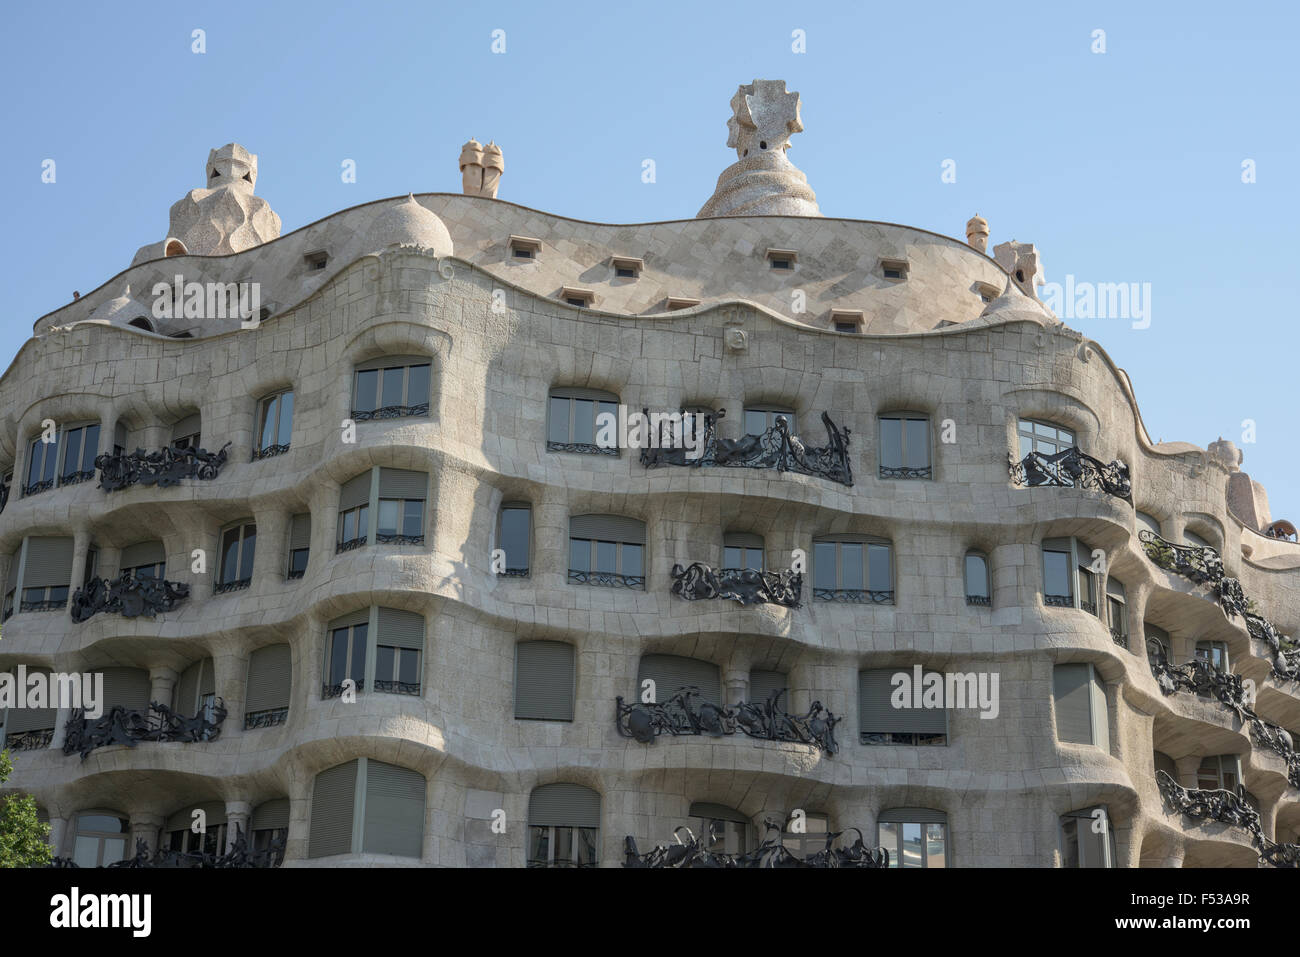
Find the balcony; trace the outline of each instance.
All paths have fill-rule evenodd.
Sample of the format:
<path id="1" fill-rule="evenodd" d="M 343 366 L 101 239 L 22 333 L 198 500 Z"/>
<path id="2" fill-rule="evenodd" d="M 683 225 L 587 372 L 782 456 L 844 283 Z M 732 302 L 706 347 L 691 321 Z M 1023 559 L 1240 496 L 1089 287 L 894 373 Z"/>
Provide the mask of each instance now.
<path id="1" fill-rule="evenodd" d="M 621 587 L 644 590 L 646 577 L 638 575 L 628 575 L 610 572 L 569 569 L 568 574 L 568 581 L 574 583 L 605 587 Z"/>
<path id="2" fill-rule="evenodd" d="M 279 444 L 274 444 L 255 449 L 252 454 L 251 461 L 255 462 L 261 460 L 287 453 L 290 449 L 290 443 L 283 443 Z"/>
<path id="3" fill-rule="evenodd" d="M 895 591 L 855 589 L 830 589 L 813 587 L 813 600 L 861 604 L 894 604 Z"/>
<path id="4" fill-rule="evenodd" d="M 827 834 L 825 848 L 801 859 L 782 845 L 780 826 L 771 820 L 766 822 L 769 836 L 754 850 L 743 854 L 731 854 L 710 850 L 716 839 L 711 826 L 709 836 L 697 838 L 685 825 L 674 830 L 677 843 L 670 845 L 658 845 L 643 855 L 639 853 L 633 836 L 625 837 L 625 867 L 634 868 L 888 868 L 890 858 L 888 850 L 882 847 L 866 848 L 858 828 L 850 828 L 856 835 L 854 842 L 846 847 L 834 847 L 835 841 L 847 832 L 831 832 Z M 685 831 L 686 841 L 681 835 Z"/>
<path id="5" fill-rule="evenodd" d="M 368 544 L 368 536 L 363 536 L 336 543 L 336 554 L 341 554 L 359 548 L 363 547 Z"/>
<path id="6" fill-rule="evenodd" d="M 131 453 L 104 453 L 96 458 L 94 464 L 100 471 L 99 487 L 107 493 L 137 484 L 165 488 L 179 484 L 182 480 L 195 478 L 206 481 L 215 479 L 226 462 L 231 442 L 227 442 L 216 454 L 202 449 L 172 446 L 153 452 L 138 449 Z"/>
<path id="7" fill-rule="evenodd" d="M 170 611 L 190 595 L 189 584 L 172 582 L 148 577 L 136 578 L 127 570 L 114 580 L 92 578 L 84 588 L 77 589 L 72 596 L 70 612 L 74 623 L 81 623 L 101 612 L 117 613 L 127 618 L 143 617 L 154 618 L 157 613 Z"/>
<path id="8" fill-rule="evenodd" d="M 687 601 L 719 598 L 733 600 L 744 606 L 767 603 L 793 608 L 800 608 L 803 579 L 802 574 L 789 571 L 781 572 L 766 572 L 753 569 L 726 568 L 717 570 L 708 565 L 697 562 L 684 568 L 678 563 L 672 569 L 672 593 Z"/>
<path id="9" fill-rule="evenodd" d="M 288 707 L 246 713 L 243 730 L 253 730 L 278 726 L 285 724 L 288 716 Z"/>
<path id="10" fill-rule="evenodd" d="M 1184 788 L 1176 782 L 1164 771 L 1156 771 L 1156 779 L 1161 795 L 1168 807 L 1197 822 L 1206 821 L 1246 829 L 1258 840 L 1261 836 L 1260 815 L 1236 792 L 1222 789 L 1212 790 L 1197 790 Z"/>
<path id="11" fill-rule="evenodd" d="M 54 734 L 54 728 L 40 729 L 9 733 L 4 738 L 4 749 L 12 752 L 41 750 L 49 747 L 52 742 Z"/>
<path id="12" fill-rule="evenodd" d="M 1046 486 L 1087 489 L 1101 491 L 1131 503 L 1132 490 L 1128 467 L 1120 460 L 1105 463 L 1085 453 L 1075 446 L 1050 455 L 1032 451 L 1018 462 L 1008 455 L 1008 465 L 1012 483 L 1021 487 L 1039 487 Z"/>
<path id="13" fill-rule="evenodd" d="M 63 749 L 65 754 L 80 752 L 83 761 L 93 750 L 112 745 L 123 745 L 134 748 L 139 742 L 146 741 L 195 743 L 214 740 L 218 737 L 227 712 L 221 699 L 217 699 L 193 718 L 187 718 L 156 702 L 152 702 L 147 710 L 129 710 L 117 704 L 100 718 L 93 720 L 86 718 L 84 708 L 74 709 L 69 715 Z"/>
<path id="14" fill-rule="evenodd" d="M 371 410 L 351 409 L 351 418 L 355 421 L 361 421 L 384 420 L 402 417 L 421 416 L 427 416 L 430 411 L 430 404 L 426 402 L 410 406 L 387 406 Z"/>
<path id="15" fill-rule="evenodd" d="M 719 706 L 707 701 L 697 703 L 700 693 L 697 687 L 692 686 L 677 690 L 662 703 L 641 703 L 625 704 L 621 696 L 616 699 L 616 727 L 621 735 L 651 745 L 659 735 L 682 736 L 704 735 L 719 736 L 741 733 L 752 738 L 812 745 L 830 755 L 838 750 L 833 728 L 841 721 L 816 700 L 806 714 L 794 715 L 783 710 L 778 704 L 786 689 L 773 692 L 768 701 L 761 704 L 743 702 L 734 706 Z"/>
<path id="16" fill-rule="evenodd" d="M 376 532 L 376 544 L 419 545 L 423 545 L 426 537 L 422 534 L 414 535 L 409 535 L 393 533 Z"/>
<path id="17" fill-rule="evenodd" d="M 851 465 L 848 456 L 850 430 L 837 428 L 826 412 L 820 416 L 828 434 L 828 444 L 820 447 L 806 445 L 800 437 L 791 433 L 785 416 L 778 416 L 774 425 L 759 435 L 748 435 L 736 440 L 721 439 L 716 436 L 716 419 L 725 417 L 725 408 L 716 417 L 707 413 L 681 413 L 703 421 L 703 435 L 696 434 L 698 456 L 690 459 L 680 439 L 680 428 L 672 434 L 672 422 L 655 437 L 655 447 L 641 449 L 639 460 L 647 469 L 666 465 L 700 467 L 730 467 L 789 471 L 830 480 L 849 487 L 853 485 Z M 642 414 L 649 416 L 648 408 Z"/>
<path id="18" fill-rule="evenodd" d="M 160 849 L 150 856 L 146 841 L 137 839 L 137 854 L 132 858 L 104 866 L 112 868 L 270 868 L 282 865 L 286 843 L 285 838 L 281 837 L 270 841 L 265 847 L 250 849 L 241 829 L 236 824 L 236 834 L 230 850 L 220 855 L 203 852 L 183 852 Z M 57 868 L 76 868 L 80 867 L 70 858 L 53 858 L 49 866 Z"/>
<path id="19" fill-rule="evenodd" d="M 251 584 L 251 577 L 222 582 L 218 582 L 214 587 L 214 595 L 224 594 L 249 588 Z"/>

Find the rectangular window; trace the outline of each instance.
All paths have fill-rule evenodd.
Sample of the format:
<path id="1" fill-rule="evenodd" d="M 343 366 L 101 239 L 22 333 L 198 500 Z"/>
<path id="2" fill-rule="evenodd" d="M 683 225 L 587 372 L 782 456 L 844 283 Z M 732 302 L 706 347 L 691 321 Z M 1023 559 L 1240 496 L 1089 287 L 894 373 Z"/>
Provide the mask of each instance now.
<path id="1" fill-rule="evenodd" d="M 1059 607 L 1074 607 L 1074 596 L 1071 571 L 1072 555 L 1069 545 L 1057 546 L 1043 543 L 1044 590 L 1044 604 Z"/>
<path id="2" fill-rule="evenodd" d="M 1060 818 L 1061 855 L 1063 868 L 1107 868 L 1115 866 L 1115 855 L 1114 836 L 1106 806 L 1101 805 L 1070 812 Z"/>
<path id="3" fill-rule="evenodd" d="M 853 541 L 815 541 L 814 546 L 814 600 L 885 604 L 893 604 L 894 598 L 891 546 L 885 543 Z"/>
<path id="4" fill-rule="evenodd" d="M 407 360 L 395 359 L 373 363 L 370 368 L 357 369 L 354 377 L 353 418 L 360 421 L 429 415 L 431 395 L 431 362 L 416 358 Z"/>
<path id="5" fill-rule="evenodd" d="M 1100 676 L 1090 663 L 1057 664 L 1053 670 L 1053 696 L 1056 719 L 1057 737 L 1060 742 L 1093 745 L 1109 753 L 1108 713 L 1106 693 Z"/>
<path id="6" fill-rule="evenodd" d="M 898 820 L 899 812 L 883 814 L 879 826 L 879 845 L 889 851 L 889 868 L 943 868 L 947 866 L 946 847 L 946 823 L 931 820 L 921 821 Z M 934 811 L 917 816 L 931 817 L 936 816 Z"/>
<path id="7" fill-rule="evenodd" d="M 617 446 L 606 447 L 597 444 L 599 415 L 607 414 L 618 417 L 618 400 L 616 396 L 596 393 L 589 390 L 558 390 L 549 397 L 547 445 L 549 451 L 571 452 L 594 454 L 619 455 Z"/>
<path id="8" fill-rule="evenodd" d="M 98 443 L 100 428 L 98 424 L 69 428 L 64 434 L 63 443 L 63 462 L 59 481 L 60 485 L 75 484 L 94 477 L 95 471 L 94 460 L 98 453 Z"/>
<path id="9" fill-rule="evenodd" d="M 369 505 L 362 505 L 340 512 L 338 519 L 338 532 L 336 544 L 336 553 L 346 551 L 365 545 L 368 539 L 369 529 Z"/>
<path id="10" fill-rule="evenodd" d="M 256 535 L 256 525 L 250 523 L 236 526 L 225 531 L 222 536 L 220 565 L 218 571 L 218 580 L 214 590 L 217 594 L 246 588 L 250 585 L 255 555 Z"/>
<path id="11" fill-rule="evenodd" d="M 264 458 L 288 452 L 290 446 L 294 395 L 293 391 L 286 391 L 263 399 L 259 411 L 259 437 L 254 459 Z"/>
<path id="12" fill-rule="evenodd" d="M 339 697 L 344 691 L 343 682 L 349 679 L 353 681 L 357 692 L 364 690 L 368 627 L 367 621 L 334 628 L 330 634 L 330 644 L 327 656 L 327 669 L 321 698 Z"/>
<path id="13" fill-rule="evenodd" d="M 506 504 L 501 507 L 498 537 L 498 547 L 504 552 L 504 567 L 497 573 L 512 577 L 528 577 L 530 564 L 530 538 L 531 508 L 525 504 Z"/>
<path id="14" fill-rule="evenodd" d="M 579 827 L 536 826 L 530 826 L 528 867 L 595 867 L 597 863 L 597 828 Z"/>
<path id="15" fill-rule="evenodd" d="M 859 672 L 859 742 L 867 745 L 946 746 L 948 728 L 946 707 L 916 707 L 916 697 L 903 697 L 909 707 L 895 707 L 896 687 L 895 675 L 903 673 L 911 680 L 914 671 L 909 667 L 867 669 Z M 935 675 L 942 685 L 942 675 L 926 670 L 924 681 L 932 681 Z"/>
<path id="16" fill-rule="evenodd" d="M 881 478 L 927 479 L 933 477 L 930 459 L 929 417 L 905 413 L 880 417 L 880 460 L 879 473 Z"/>
<path id="17" fill-rule="evenodd" d="M 1071 430 L 1049 423 L 1026 419 L 1019 419 L 1018 424 L 1019 454 L 1022 459 L 1032 451 L 1049 456 L 1075 446 L 1075 433 Z"/>
<path id="18" fill-rule="evenodd" d="M 777 419 L 781 417 L 785 418 L 789 435 L 797 435 L 796 418 L 795 413 L 791 410 L 776 408 L 753 407 L 744 409 L 744 425 L 746 435 L 760 436 L 769 430 L 775 428 Z"/>
<path id="19" fill-rule="evenodd" d="M 644 589 L 644 545 L 636 543 L 605 541 L 570 538 L 570 564 L 569 581 L 587 584 Z"/>
<path id="20" fill-rule="evenodd" d="M 966 554 L 964 562 L 965 592 L 967 604 L 986 606 L 991 605 L 990 588 L 987 560 L 983 555 L 971 552 Z"/>

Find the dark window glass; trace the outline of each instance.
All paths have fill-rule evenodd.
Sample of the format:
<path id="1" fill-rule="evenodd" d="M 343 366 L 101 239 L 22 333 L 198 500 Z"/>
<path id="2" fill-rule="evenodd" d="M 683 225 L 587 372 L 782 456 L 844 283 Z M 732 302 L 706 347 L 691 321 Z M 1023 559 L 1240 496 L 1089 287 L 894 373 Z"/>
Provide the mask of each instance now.
<path id="1" fill-rule="evenodd" d="M 359 412 L 372 412 L 377 408 L 376 401 L 379 374 L 379 370 L 362 370 L 356 373 L 356 394 L 354 404 L 355 410 Z"/>
<path id="2" fill-rule="evenodd" d="M 507 569 L 528 569 L 530 560 L 530 525 L 531 513 L 528 507 L 503 507 L 501 514 L 501 526 L 499 547 L 505 552 L 505 565 Z"/>

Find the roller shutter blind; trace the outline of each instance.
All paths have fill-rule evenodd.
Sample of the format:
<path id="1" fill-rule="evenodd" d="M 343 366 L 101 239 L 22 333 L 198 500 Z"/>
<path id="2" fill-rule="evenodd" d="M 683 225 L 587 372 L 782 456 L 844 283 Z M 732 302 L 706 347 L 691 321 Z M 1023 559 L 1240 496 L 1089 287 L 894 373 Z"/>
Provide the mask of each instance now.
<path id="1" fill-rule="evenodd" d="M 345 628 L 360 624 L 368 624 L 369 620 L 369 608 L 356 611 L 339 617 L 331 621 L 328 625 L 328 630 L 331 631 L 338 629 Z"/>
<path id="2" fill-rule="evenodd" d="M 1091 674 L 1089 687 L 1090 695 L 1093 738 L 1096 745 L 1104 752 L 1109 753 L 1110 749 L 1109 738 L 1107 701 L 1104 684 L 1095 668 L 1090 668 Z"/>
<path id="3" fill-rule="evenodd" d="M 283 828 L 289 827 L 290 809 L 290 803 L 288 798 L 278 798 L 264 802 L 253 811 L 250 828 L 256 830 Z"/>
<path id="4" fill-rule="evenodd" d="M 677 656 L 652 654 L 643 656 L 640 662 L 636 700 L 640 700 L 642 683 L 647 679 L 655 680 L 655 701 L 665 702 L 674 692 L 683 687 L 694 685 L 700 689 L 700 700 L 721 705 L 720 670 L 716 664 L 695 659 Z"/>
<path id="5" fill-rule="evenodd" d="M 339 506 L 340 511 L 351 509 L 368 503 L 370 494 L 371 472 L 367 471 L 346 482 L 341 488 Z"/>
<path id="6" fill-rule="evenodd" d="M 368 759 L 366 771 L 365 810 L 363 829 L 363 852 L 421 858 L 426 788 L 425 776 L 416 771 Z"/>
<path id="7" fill-rule="evenodd" d="M 22 548 L 21 545 L 13 551 L 11 556 L 6 581 L 6 591 L 17 589 L 21 559 Z"/>
<path id="8" fill-rule="evenodd" d="M 198 713 L 202 696 L 215 693 L 214 664 L 212 658 L 205 658 L 189 666 L 181 675 L 176 688 L 174 709 L 186 717 L 192 717 Z"/>
<path id="9" fill-rule="evenodd" d="M 424 616 L 415 613 L 398 609 L 379 607 L 378 618 L 376 644 L 407 649 L 423 650 L 424 642 Z"/>
<path id="10" fill-rule="evenodd" d="M 302 513 L 292 516 L 289 547 L 293 550 L 309 547 L 311 535 L 311 513 Z"/>
<path id="11" fill-rule="evenodd" d="M 743 814 L 724 805 L 707 802 L 692 802 L 687 816 L 709 820 L 720 820 L 746 824 L 750 824 L 750 819 Z"/>
<path id="12" fill-rule="evenodd" d="M 10 735 L 28 731 L 53 729 L 56 724 L 57 708 L 18 708 L 14 707 L 0 712 L 0 721 L 5 733 Z M 47 694 L 52 696 L 57 690 L 48 686 L 49 669 L 28 667 L 25 674 L 29 680 L 33 674 L 43 674 L 47 680 Z M 17 681 L 17 669 L 13 673 L 15 682 Z"/>
<path id="13" fill-rule="evenodd" d="M 876 820 L 881 823 L 947 824 L 946 812 L 938 810 L 926 808 L 893 808 L 881 812 Z"/>
<path id="14" fill-rule="evenodd" d="M 530 796 L 528 822 L 530 826 L 584 827 L 598 828 L 600 823 L 600 795 L 595 791 L 577 784 L 557 783 L 535 788 Z"/>
<path id="15" fill-rule="evenodd" d="M 291 648 L 286 642 L 257 649 L 250 655 L 245 706 L 246 713 L 274 710 L 289 707 L 291 688 Z"/>
<path id="16" fill-rule="evenodd" d="M 1091 667 L 1086 664 L 1064 664 L 1054 666 L 1053 677 L 1058 740 L 1062 742 L 1089 744 L 1094 743 L 1091 713 Z"/>
<path id="17" fill-rule="evenodd" d="M 431 365 L 431 359 L 427 357 L 408 355 L 402 356 L 387 356 L 368 360 L 355 366 L 356 371 L 364 371 L 376 369 L 392 368 L 415 365 Z"/>
<path id="18" fill-rule="evenodd" d="M 353 821 L 358 764 L 358 759 L 320 772 L 314 781 L 309 836 L 308 858 L 316 858 L 352 852 Z"/>
<path id="19" fill-rule="evenodd" d="M 724 536 L 724 546 L 731 547 L 764 548 L 764 541 L 762 536 L 753 533 L 743 532 L 727 532 Z"/>
<path id="20" fill-rule="evenodd" d="M 173 439 L 179 438 L 198 433 L 200 432 L 201 421 L 201 417 L 199 413 L 195 413 L 184 418 L 175 424 L 172 430 L 172 435 Z"/>
<path id="21" fill-rule="evenodd" d="M 210 830 L 228 822 L 225 805 L 220 802 L 204 802 L 185 806 L 168 817 L 164 829 L 168 832 L 179 830 L 190 830 L 194 820 L 193 815 L 193 810 L 203 810 L 205 817 L 205 828 Z"/>
<path id="22" fill-rule="evenodd" d="M 763 704 L 768 701 L 772 693 L 788 687 L 788 676 L 783 672 L 756 669 L 750 671 L 749 680 L 749 703 Z M 789 691 L 780 699 L 780 705 L 784 710 L 789 711 Z"/>
<path id="23" fill-rule="evenodd" d="M 644 544 L 646 539 L 645 523 L 636 519 L 622 516 L 593 514 L 572 517 L 570 524 L 570 537 L 574 538 Z"/>
<path id="24" fill-rule="evenodd" d="M 70 584 L 73 558 L 74 540 L 69 537 L 32 537 L 27 540 L 27 551 L 22 584 L 24 588 L 56 586 L 66 586 Z"/>
<path id="25" fill-rule="evenodd" d="M 428 482 L 428 476 L 426 472 L 380 468 L 379 497 L 422 501 L 426 499 Z"/>
<path id="26" fill-rule="evenodd" d="M 516 644 L 515 717 L 520 719 L 572 721 L 574 716 L 574 647 L 568 643 L 553 641 L 523 641 Z"/>
<path id="27" fill-rule="evenodd" d="M 164 544 L 160 541 L 148 541 L 129 546 L 122 550 L 120 566 L 124 569 L 156 564 L 165 562 L 166 558 Z"/>
<path id="28" fill-rule="evenodd" d="M 130 710 L 146 710 L 150 704 L 151 685 L 148 672 L 134 668 L 107 668 L 102 671 L 104 676 L 103 695 L 103 708 L 105 712 L 118 705 Z"/>
<path id="29" fill-rule="evenodd" d="M 894 708 L 892 701 L 895 690 L 893 676 L 901 672 L 907 674 L 909 680 L 903 690 L 914 693 L 914 673 L 907 667 L 863 670 L 859 675 L 859 733 L 947 734 L 947 708 L 919 708 L 911 706 L 913 699 L 908 700 L 909 707 Z M 936 672 L 923 672 L 923 681 L 936 674 L 942 681 L 942 675 Z"/>

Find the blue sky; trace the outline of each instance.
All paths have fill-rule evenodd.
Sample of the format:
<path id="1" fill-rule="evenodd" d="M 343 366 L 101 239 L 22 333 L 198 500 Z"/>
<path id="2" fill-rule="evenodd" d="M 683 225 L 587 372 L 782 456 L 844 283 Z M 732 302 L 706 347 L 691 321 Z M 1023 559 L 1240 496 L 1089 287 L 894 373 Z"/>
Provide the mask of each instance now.
<path id="1" fill-rule="evenodd" d="M 1151 325 L 1143 330 L 1122 319 L 1071 319 L 1129 371 L 1152 438 L 1206 444 L 1222 434 L 1244 449 L 1246 470 L 1269 489 L 1273 516 L 1299 519 L 1295 281 L 1300 211 L 1296 36 L 1300 18 L 1295 4 L 1042 4 L 1031 10 L 1004 4 L 575 3 L 401 4 L 382 1 L 336 9 L 331 3 L 104 3 L 12 7 L 0 43 L 5 149 L 0 150 L 0 255 L 8 297 L 0 328 L 0 351 L 7 366 L 39 317 L 125 269 L 138 246 L 164 238 L 170 204 L 201 183 L 208 149 L 236 140 L 260 156 L 257 190 L 281 216 L 285 233 L 349 205 L 412 191 L 460 191 L 455 158 L 469 135 L 502 144 L 507 161 L 500 198 L 577 218 L 627 223 L 693 217 L 734 155 L 725 148 L 728 102 L 739 82 L 779 77 L 802 94 L 805 132 L 794 136 L 790 157 L 806 174 L 826 215 L 905 223 L 958 237 L 975 211 L 990 219 L 993 244 L 1012 238 L 1038 245 L 1049 281 L 1151 283 Z M 344 159 L 356 160 L 357 183 L 340 181 Z M 206 31 L 206 54 L 190 52 L 195 28 Z M 41 163 L 56 161 L 57 182 L 41 183 Z M 645 158 L 656 160 L 656 183 L 640 181 Z M 490 52 L 494 29 L 505 30 L 506 53 Z M 945 159 L 956 161 L 956 183 L 940 179 Z M 1091 52 L 1095 29 L 1105 30 L 1106 53 Z M 1241 182 L 1245 159 L 1255 160 L 1256 183 Z M 1242 444 L 1245 419 L 1255 421 L 1256 442 Z M 806 53 L 790 49 L 796 28 L 806 34 Z"/>

